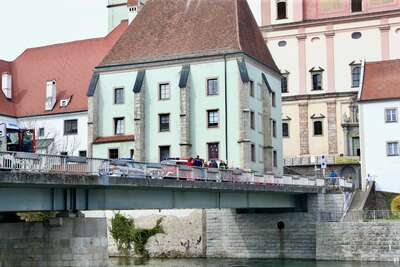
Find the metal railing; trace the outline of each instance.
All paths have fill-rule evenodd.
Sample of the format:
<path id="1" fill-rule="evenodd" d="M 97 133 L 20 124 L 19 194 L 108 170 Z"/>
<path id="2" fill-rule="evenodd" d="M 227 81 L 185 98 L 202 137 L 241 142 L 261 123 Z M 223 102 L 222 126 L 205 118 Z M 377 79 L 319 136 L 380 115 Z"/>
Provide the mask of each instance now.
<path id="1" fill-rule="evenodd" d="M 223 169 L 196 167 L 192 166 L 170 164 L 150 163 L 143 163 L 125 160 L 115 160 L 69 156 L 38 154 L 15 152 L 0 152 L 0 170 L 52 173 L 86 174 L 104 176 L 116 176 L 136 178 L 155 179 L 177 179 L 193 181 L 207 181 L 220 182 L 243 183 L 266 185 L 280 185 L 322 187 L 327 186 L 327 181 L 322 178 L 295 176 L 275 176 L 271 174 L 265 174 L 239 169 Z M 339 186 L 345 187 L 348 186 L 343 179 L 338 178 Z"/>
<path id="2" fill-rule="evenodd" d="M 320 156 L 308 155 L 306 156 L 302 156 L 288 157 L 284 158 L 284 166 L 306 166 L 319 165 L 321 164 L 321 160 Z M 360 158 L 356 156 L 349 156 L 331 155 L 327 155 L 326 158 L 326 162 L 328 165 L 341 164 L 358 164 L 360 160 Z"/>
<path id="3" fill-rule="evenodd" d="M 387 210 L 362 210 L 360 211 L 348 211 L 346 214 L 342 211 L 319 211 L 319 220 L 322 222 L 364 222 L 384 220 L 400 220 L 400 212 L 393 211 Z"/>

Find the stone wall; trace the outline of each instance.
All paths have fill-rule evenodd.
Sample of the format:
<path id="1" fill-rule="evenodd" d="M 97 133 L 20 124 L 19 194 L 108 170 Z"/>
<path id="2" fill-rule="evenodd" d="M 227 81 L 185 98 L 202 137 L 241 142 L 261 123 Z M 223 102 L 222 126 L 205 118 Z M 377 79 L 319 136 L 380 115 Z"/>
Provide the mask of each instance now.
<path id="1" fill-rule="evenodd" d="M 23 266 L 39 267 L 78 266 L 85 267 L 94 266 L 99 267 L 104 266 L 108 266 L 108 261 L 106 227 L 106 220 L 102 219 L 88 218 L 59 218 L 51 220 L 49 223 L 0 223 L 0 267 L 6 267 L 10 266 L 14 267 Z"/>
<path id="2" fill-rule="evenodd" d="M 203 243 L 204 238 L 203 233 L 203 210 L 199 209 L 188 209 L 184 210 L 143 210 L 121 211 L 122 214 L 130 218 L 134 219 L 135 226 L 141 228 L 149 229 L 155 226 L 157 220 L 162 217 L 162 226 L 165 233 L 156 235 L 150 238 L 146 247 L 151 257 L 166 257 L 170 258 L 181 257 L 203 257 L 205 254 Z M 114 215 L 114 211 L 85 212 L 85 217 L 106 217 L 108 222 L 109 255 L 112 257 L 121 256 L 117 249 L 116 245 L 110 233 L 111 225 L 111 219 Z"/>
<path id="3" fill-rule="evenodd" d="M 345 222 L 335 223 L 321 223 L 317 225 L 316 232 L 317 239 L 316 242 L 316 258 L 319 260 L 340 260 L 363 261 L 400 261 L 400 221 L 378 221 L 376 222 L 369 222 L 349 223 Z"/>

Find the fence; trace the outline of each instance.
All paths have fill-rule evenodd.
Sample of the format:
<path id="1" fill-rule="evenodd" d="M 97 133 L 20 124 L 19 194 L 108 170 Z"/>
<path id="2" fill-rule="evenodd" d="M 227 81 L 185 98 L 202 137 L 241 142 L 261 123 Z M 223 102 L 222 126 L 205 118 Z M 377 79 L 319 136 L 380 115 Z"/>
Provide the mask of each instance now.
<path id="1" fill-rule="evenodd" d="M 350 211 L 346 213 L 342 212 L 338 212 L 322 211 L 319 212 L 319 220 L 322 222 L 343 222 L 341 221 L 350 222 L 363 222 L 383 220 L 400 220 L 400 212 L 387 210 L 362 210 L 360 211 Z"/>
<path id="2" fill-rule="evenodd" d="M 157 179 L 180 179 L 192 181 L 196 180 L 207 181 L 257 184 L 273 185 L 304 186 L 321 187 L 326 186 L 326 182 L 323 178 L 317 177 L 285 176 L 281 177 L 238 169 L 221 169 L 194 167 L 183 165 L 152 163 L 143 163 L 126 160 L 115 160 L 55 155 L 36 154 L 15 152 L 0 152 L 0 170 L 26 171 L 33 172 L 56 173 L 66 173 L 117 176 L 136 178 Z M 350 186 L 343 179 L 338 178 L 339 186 L 344 187 Z"/>
<path id="3" fill-rule="evenodd" d="M 321 163 L 321 157 L 319 156 L 307 155 L 309 156 L 302 156 L 290 157 L 284 158 L 284 166 L 290 167 L 293 166 L 305 166 L 320 165 Z M 327 155 L 326 158 L 326 162 L 328 165 L 339 164 L 358 164 L 360 159 L 358 158 L 360 157 L 352 156 Z"/>

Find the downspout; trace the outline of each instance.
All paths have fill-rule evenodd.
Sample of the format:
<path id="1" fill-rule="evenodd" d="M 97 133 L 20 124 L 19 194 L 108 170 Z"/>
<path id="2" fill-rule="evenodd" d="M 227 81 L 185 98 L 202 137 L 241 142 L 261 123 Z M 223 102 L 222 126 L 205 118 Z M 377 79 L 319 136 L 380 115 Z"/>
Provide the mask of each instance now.
<path id="1" fill-rule="evenodd" d="M 224 78 L 225 90 L 224 94 L 225 96 L 225 147 L 226 159 L 226 163 L 227 165 L 229 161 L 228 156 L 228 123 L 227 104 L 227 66 L 226 53 L 224 56 Z"/>

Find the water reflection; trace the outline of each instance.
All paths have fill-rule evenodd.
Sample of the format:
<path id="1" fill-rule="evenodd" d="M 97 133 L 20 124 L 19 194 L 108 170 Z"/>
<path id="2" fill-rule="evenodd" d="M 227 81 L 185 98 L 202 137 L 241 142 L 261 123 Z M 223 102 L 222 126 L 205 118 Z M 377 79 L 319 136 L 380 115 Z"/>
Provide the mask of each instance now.
<path id="1" fill-rule="evenodd" d="M 179 259 L 157 260 L 151 260 L 147 261 L 132 259 L 115 259 L 110 259 L 110 267 L 131 267 L 135 266 L 158 267 L 400 267 L 400 264 L 390 263 L 369 263 L 347 262 L 309 261 L 287 260 L 259 260 L 255 259 L 251 260 L 231 259 Z"/>

